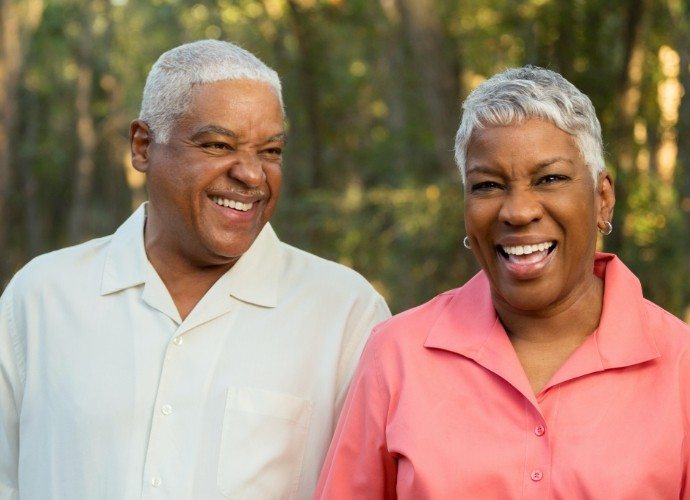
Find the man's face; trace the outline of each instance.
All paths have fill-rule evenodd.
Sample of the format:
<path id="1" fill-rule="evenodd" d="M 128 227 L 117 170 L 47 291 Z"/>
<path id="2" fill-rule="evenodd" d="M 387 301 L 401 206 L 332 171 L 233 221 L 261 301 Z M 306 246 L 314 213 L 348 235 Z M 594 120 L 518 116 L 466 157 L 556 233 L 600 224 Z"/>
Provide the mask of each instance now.
<path id="1" fill-rule="evenodd" d="M 190 106 L 186 113 L 177 121 L 167 144 L 151 143 L 151 133 L 143 122 L 135 121 L 132 126 L 133 165 L 147 175 L 149 202 L 146 230 L 146 249 L 172 264 L 180 260 L 192 266 L 231 266 L 252 244 L 275 210 L 282 179 L 281 167 L 283 146 L 285 141 L 283 112 L 277 96 L 267 84 L 248 80 L 230 80 L 195 86 Z"/>

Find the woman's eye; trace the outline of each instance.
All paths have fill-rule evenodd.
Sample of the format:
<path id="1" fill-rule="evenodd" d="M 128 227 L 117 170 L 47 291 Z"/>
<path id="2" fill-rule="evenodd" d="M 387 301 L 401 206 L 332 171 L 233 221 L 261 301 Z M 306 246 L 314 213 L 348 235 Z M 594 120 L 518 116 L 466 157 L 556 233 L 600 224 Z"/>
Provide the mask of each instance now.
<path id="1" fill-rule="evenodd" d="M 484 191 L 489 191 L 495 189 L 500 189 L 500 184 L 496 182 L 490 181 L 484 181 L 482 182 L 478 182 L 471 185 L 471 192 Z"/>
<path id="2" fill-rule="evenodd" d="M 551 184 L 565 181 L 569 179 L 567 176 L 558 174 L 551 174 L 540 177 L 536 184 Z"/>

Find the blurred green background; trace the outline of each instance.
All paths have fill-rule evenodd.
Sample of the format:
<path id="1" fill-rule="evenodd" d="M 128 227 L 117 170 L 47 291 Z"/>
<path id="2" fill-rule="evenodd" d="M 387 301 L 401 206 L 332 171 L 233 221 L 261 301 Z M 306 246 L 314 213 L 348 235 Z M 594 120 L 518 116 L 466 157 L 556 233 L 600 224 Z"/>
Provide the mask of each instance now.
<path id="1" fill-rule="evenodd" d="M 537 64 L 559 71 L 592 98 L 603 126 L 608 166 L 616 174 L 617 200 L 613 234 L 602 242 L 604 250 L 616 252 L 639 275 L 648 297 L 687 321 L 690 316 L 690 92 L 690 0 L 151 0 L 1 0 L 0 107 L 0 285 L 34 255 L 112 232 L 145 197 L 143 179 L 130 167 L 127 136 L 130 119 L 136 118 L 145 77 L 152 63 L 166 49 L 198 38 L 222 38 L 241 44 L 275 68 L 282 75 L 289 122 L 289 141 L 284 166 L 285 185 L 274 226 L 285 241 L 355 268 L 376 284 L 395 312 L 427 300 L 442 290 L 459 286 L 478 269 L 470 253 L 463 249 L 462 188 L 452 161 L 452 143 L 463 97 L 483 79 L 511 65 Z"/>

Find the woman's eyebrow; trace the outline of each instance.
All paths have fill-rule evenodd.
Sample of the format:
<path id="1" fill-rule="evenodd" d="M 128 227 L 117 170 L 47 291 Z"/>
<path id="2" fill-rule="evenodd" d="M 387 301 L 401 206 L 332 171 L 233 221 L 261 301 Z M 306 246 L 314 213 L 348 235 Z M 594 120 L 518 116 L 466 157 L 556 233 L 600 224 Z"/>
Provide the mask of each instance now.
<path id="1" fill-rule="evenodd" d="M 499 170 L 483 164 L 476 164 L 471 166 L 466 170 L 466 175 L 473 173 L 496 175 L 498 176 Z"/>
<path id="2" fill-rule="evenodd" d="M 536 170 L 539 171 L 543 169 L 556 163 L 563 162 L 568 163 L 572 165 L 575 163 L 569 158 L 558 156 L 556 157 L 550 158 L 542 161 L 537 164 Z"/>

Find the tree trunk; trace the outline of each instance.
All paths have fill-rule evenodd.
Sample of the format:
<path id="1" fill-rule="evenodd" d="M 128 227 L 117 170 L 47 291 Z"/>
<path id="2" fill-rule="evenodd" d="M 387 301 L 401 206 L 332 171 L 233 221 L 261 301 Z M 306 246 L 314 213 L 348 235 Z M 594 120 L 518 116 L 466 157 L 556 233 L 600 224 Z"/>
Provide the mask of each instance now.
<path id="1" fill-rule="evenodd" d="M 577 28 L 575 14 L 575 2 L 568 1 L 558 2 L 556 6 L 558 19 L 556 23 L 559 35 L 555 45 L 554 55 L 560 72 L 563 76 L 572 81 L 574 71 L 573 65 L 575 58 L 575 52 L 576 46 L 575 41 L 574 30 Z"/>
<path id="2" fill-rule="evenodd" d="M 673 14 L 677 14 L 676 37 L 676 45 L 680 58 L 680 73 L 679 78 L 684 91 L 681 101 L 677 125 L 678 151 L 675 181 L 679 199 L 682 219 L 682 226 L 681 233 L 684 237 L 684 241 L 678 242 L 679 248 L 687 249 L 690 242 L 690 142 L 683 139 L 690 137 L 690 0 L 685 0 L 682 4 L 681 11 Z M 690 323 L 690 287 L 686 282 L 681 298 L 682 302 L 685 306 L 684 317 L 685 321 Z M 690 276 L 690 261 L 687 257 L 687 250 L 683 250 L 681 265 L 685 268 L 676 270 L 682 276 Z"/>
<path id="3" fill-rule="evenodd" d="M 288 5 L 295 36 L 297 40 L 298 50 L 300 59 L 299 64 L 299 71 L 303 102 L 307 113 L 307 125 L 310 136 L 310 188 L 322 187 L 325 183 L 323 168 L 323 159 L 322 128 L 320 112 L 320 95 L 318 89 L 317 65 L 319 60 L 317 45 L 313 38 L 313 32 L 309 24 L 307 15 L 296 0 L 289 0 Z"/>
<path id="4" fill-rule="evenodd" d="M 77 125 L 78 153 L 77 165 L 74 180 L 73 195 L 69 219 L 68 233 L 70 242 L 75 243 L 81 241 L 88 232 L 86 226 L 93 187 L 94 167 L 95 163 L 96 135 L 94 121 L 91 111 L 93 76 L 92 46 L 93 42 L 93 1 L 89 3 L 83 15 L 81 33 L 78 50 L 78 72 L 75 105 Z"/>
<path id="5" fill-rule="evenodd" d="M 6 257 L 0 260 L 0 284 L 4 283 L 11 272 L 12 264 L 9 258 L 7 219 L 10 206 L 10 197 L 14 181 L 14 160 L 12 147 L 16 140 L 15 134 L 17 118 L 17 103 L 23 66 L 32 34 L 40 22 L 44 7 L 43 0 L 0 0 L 0 29 L 1 33 L 0 62 L 0 107 L 2 114 L 0 121 L 0 253 Z"/>
<path id="6" fill-rule="evenodd" d="M 618 83 L 617 98 L 617 113 L 614 130 L 614 147 L 618 161 L 616 189 L 618 207 L 627 207 L 627 200 L 629 192 L 629 185 L 634 182 L 636 177 L 634 169 L 635 155 L 635 146 L 633 132 L 634 120 L 638 113 L 641 99 L 641 85 L 645 55 L 644 36 L 647 24 L 646 19 L 647 10 L 646 0 L 627 0 L 624 63 L 621 69 Z M 612 235 L 605 240 L 613 251 L 621 251 L 623 244 L 623 233 L 624 219 L 618 217 Z"/>
<path id="7" fill-rule="evenodd" d="M 29 93 L 26 98 L 27 119 L 26 120 L 25 143 L 33 146 L 23 151 L 21 162 L 22 168 L 18 169 L 22 187 L 22 195 L 25 202 L 22 205 L 24 209 L 24 223 L 27 246 L 26 251 L 29 257 L 33 257 L 41 253 L 44 249 L 45 236 L 44 223 L 40 208 L 38 182 L 34 173 L 38 152 L 36 145 L 40 144 L 39 131 L 39 125 L 42 118 L 40 103 L 37 97 Z"/>
<path id="8" fill-rule="evenodd" d="M 448 49 L 449 43 L 444 33 L 439 14 L 437 0 L 397 0 L 401 15 L 403 30 L 411 47 L 421 90 L 420 94 L 425 104 L 428 119 L 433 135 L 435 156 L 443 174 L 456 173 L 452 150 L 460 111 L 458 82 L 459 68 L 456 60 Z"/>
<path id="9" fill-rule="evenodd" d="M 119 49 L 115 48 L 114 23 L 112 17 L 112 2 L 108 1 L 104 3 L 103 15 L 108 23 L 102 37 L 103 54 L 101 58 L 104 72 L 100 80 L 102 89 L 106 92 L 107 112 L 99 127 L 97 135 L 101 138 L 103 151 L 103 158 L 106 182 L 104 187 L 102 200 L 99 204 L 105 216 L 97 228 L 99 233 L 108 232 L 119 225 L 121 221 L 130 214 L 133 203 L 134 193 L 129 188 L 127 181 L 127 169 L 132 168 L 128 160 L 123 159 L 129 156 L 129 143 L 127 133 L 130 117 L 125 112 L 123 83 L 116 77 L 112 64 L 111 54 Z"/>
<path id="10" fill-rule="evenodd" d="M 384 13 L 384 18 L 387 22 L 386 31 L 387 35 L 383 42 L 385 49 L 379 52 L 377 63 L 387 83 L 385 97 L 387 102 L 388 112 L 386 119 L 387 126 L 393 136 L 399 138 L 396 142 L 395 160 L 388 167 L 395 170 L 395 176 L 403 177 L 418 165 L 414 158 L 418 152 L 411 146 L 414 142 L 409 135 L 409 120 L 408 97 L 410 85 L 409 78 L 410 74 L 406 69 L 406 51 L 407 47 L 401 24 L 401 15 L 398 4 L 395 0 L 380 0 L 381 6 Z"/>

